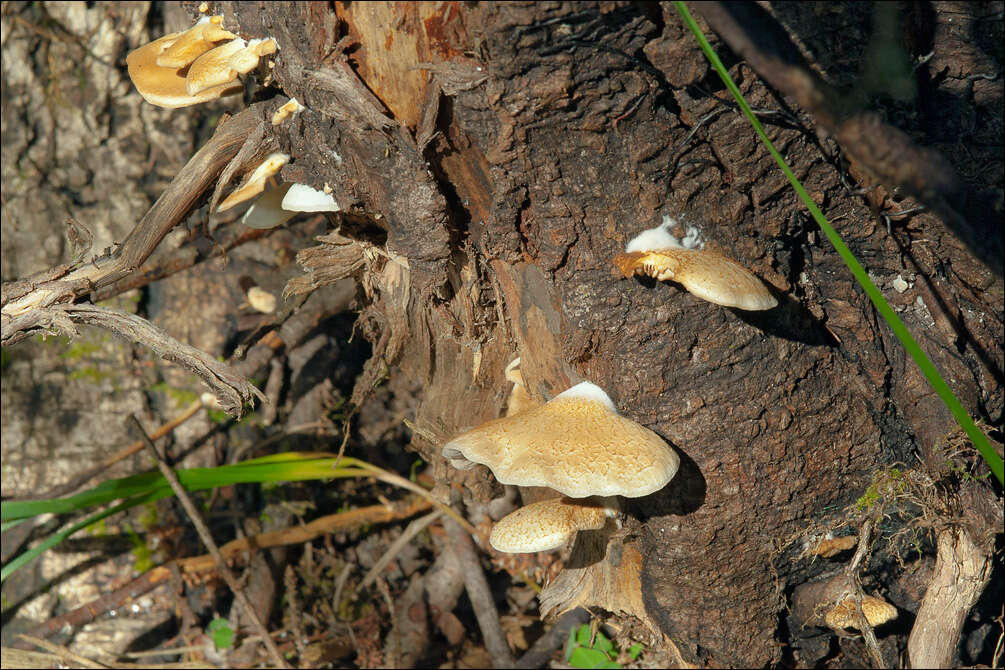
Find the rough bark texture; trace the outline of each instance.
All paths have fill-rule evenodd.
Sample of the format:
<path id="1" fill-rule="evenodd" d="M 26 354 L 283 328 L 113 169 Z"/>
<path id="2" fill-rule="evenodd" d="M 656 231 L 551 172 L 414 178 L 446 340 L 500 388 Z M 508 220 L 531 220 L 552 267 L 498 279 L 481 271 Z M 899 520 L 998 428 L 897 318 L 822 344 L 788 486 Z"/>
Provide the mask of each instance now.
<path id="1" fill-rule="evenodd" d="M 584 378 L 602 385 L 627 415 L 661 434 L 681 452 L 684 466 L 668 488 L 630 506 L 642 519 L 643 591 L 648 611 L 666 633 L 686 643 L 686 654 L 712 665 L 762 666 L 778 659 L 775 631 L 786 585 L 807 576 L 773 555 L 776 546 L 826 509 L 854 501 L 881 465 L 911 460 L 914 447 L 934 466 L 953 422 L 830 247 L 823 242 L 744 118 L 729 106 L 676 16 L 664 8 L 612 2 L 468 5 L 448 2 L 389 7 L 337 2 L 334 10 L 350 39 L 340 44 L 335 19 L 319 5 L 294 4 L 266 8 L 224 3 L 247 37 L 273 34 L 283 47 L 274 72 L 277 85 L 311 109 L 278 132 L 295 159 L 282 173 L 290 180 L 331 186 L 339 203 L 366 222 L 370 242 L 386 233 L 388 260 L 372 291 L 376 354 L 424 383 L 416 423 L 443 438 L 498 414 L 506 391 L 501 368 L 518 354 L 530 393 L 544 399 Z M 918 214 L 890 233 L 859 195 L 844 185 L 834 146 L 805 128 L 813 122 L 781 106 L 779 115 L 766 117 L 769 134 L 855 253 L 864 262 L 972 414 L 997 422 L 1001 414 L 1001 281 L 931 215 Z M 759 274 L 783 296 L 781 307 L 767 314 L 747 315 L 702 302 L 670 284 L 617 280 L 610 260 L 635 233 L 659 223 L 665 214 L 700 229 L 705 239 Z M 730 70 L 753 107 L 780 109 L 779 99 L 744 65 Z M 417 440 L 414 447 L 440 467 L 440 477 L 468 484 L 477 498 L 496 491 L 483 474 L 449 472 L 438 458 L 436 446 Z M 904 294 L 890 288 L 898 274 L 917 278 Z M 927 16 L 933 31 L 946 19 Z"/>
<path id="2" fill-rule="evenodd" d="M 244 39 L 271 36 L 281 45 L 271 75 L 275 106 L 294 96 L 308 109 L 269 132 L 293 159 L 282 170 L 283 179 L 329 188 L 342 208 L 340 236 L 304 255 L 313 273 L 293 286 L 306 289 L 345 274 L 323 266 L 326 258 L 349 259 L 368 299 L 359 322 L 375 353 L 356 387 L 363 395 L 391 364 L 422 387 L 414 422 L 438 441 L 500 414 L 508 391 L 502 369 L 517 355 L 531 395 L 544 400 L 585 378 L 602 386 L 624 414 L 664 436 L 681 454 L 681 471 L 665 490 L 627 505 L 640 523 L 626 542 L 642 556 L 642 595 L 648 616 L 678 645 L 685 661 L 714 666 L 761 667 L 781 660 L 779 620 L 792 589 L 825 573 L 820 563 L 799 562 L 790 540 L 860 497 L 878 469 L 920 461 L 938 473 L 955 423 L 804 210 L 670 7 L 643 3 L 222 3 L 212 5 Z M 868 147 L 839 147 L 798 97 L 785 100 L 757 75 L 791 96 L 751 58 L 744 64 L 697 18 L 793 170 L 889 299 L 970 413 L 1000 431 L 1003 406 L 1003 280 L 968 243 L 993 238 L 1002 216 L 1002 80 L 973 76 L 1001 70 L 1001 17 L 981 23 L 991 6 L 938 3 L 910 10 L 911 55 L 935 54 L 918 72 L 919 106 L 889 105 L 890 120 L 921 146 L 940 151 L 987 216 L 967 221 L 965 235 L 931 211 L 897 214 L 915 207 L 868 165 Z M 631 237 L 668 217 L 699 230 L 708 245 L 740 261 L 770 284 L 782 304 L 766 314 L 745 313 L 702 302 L 674 284 L 620 278 L 610 261 Z M 816 72 L 839 91 L 851 85 L 871 34 L 869 16 L 853 5 L 775 4 L 769 13 Z M 484 502 L 502 492 L 484 468 L 458 473 L 441 460 L 438 446 L 417 435 L 411 445 L 434 466 L 434 475 Z M 1000 529 L 1000 516 L 988 513 L 980 523 Z M 21 267 L 4 258 L 5 275 Z"/>

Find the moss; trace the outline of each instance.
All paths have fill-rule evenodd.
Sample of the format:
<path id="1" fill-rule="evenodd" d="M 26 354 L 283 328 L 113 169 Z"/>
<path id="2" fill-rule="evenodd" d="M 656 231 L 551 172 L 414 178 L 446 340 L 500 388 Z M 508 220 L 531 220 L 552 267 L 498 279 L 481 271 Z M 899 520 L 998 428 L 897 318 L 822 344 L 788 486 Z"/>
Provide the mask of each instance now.
<path id="1" fill-rule="evenodd" d="M 905 485 L 903 473 L 897 468 L 891 468 L 879 472 L 874 476 L 873 481 L 863 494 L 856 502 L 856 508 L 860 511 L 870 510 L 882 499 L 892 494 L 902 493 Z"/>
<path id="2" fill-rule="evenodd" d="M 155 392 L 162 392 L 180 405 L 187 405 L 199 399 L 198 394 L 192 391 L 186 389 L 182 389 L 170 386 L 164 382 L 159 382 L 147 388 L 148 391 Z"/>

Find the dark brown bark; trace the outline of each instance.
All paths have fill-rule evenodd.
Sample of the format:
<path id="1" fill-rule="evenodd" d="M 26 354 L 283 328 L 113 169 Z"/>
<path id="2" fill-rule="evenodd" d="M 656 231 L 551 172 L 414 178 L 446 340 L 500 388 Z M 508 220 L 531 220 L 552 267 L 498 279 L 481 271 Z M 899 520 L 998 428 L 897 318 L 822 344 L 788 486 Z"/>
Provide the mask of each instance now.
<path id="1" fill-rule="evenodd" d="M 375 354 L 364 389 L 386 362 L 423 383 L 415 424 L 440 440 L 501 413 L 507 391 L 502 368 L 518 354 L 530 393 L 543 400 L 584 378 L 601 385 L 625 414 L 667 438 L 682 455 L 682 470 L 665 490 L 628 505 L 642 523 L 633 541 L 643 555 L 642 590 L 648 614 L 690 660 L 716 666 L 761 667 L 780 660 L 776 632 L 786 590 L 819 574 L 823 568 L 799 563 L 786 541 L 861 496 L 878 469 L 920 459 L 935 471 L 943 467 L 942 447 L 955 425 L 831 248 L 820 236 L 744 118 L 726 100 L 675 14 L 658 6 L 623 3 L 446 3 L 380 6 L 358 3 L 271 5 L 220 3 L 245 38 L 274 35 L 281 46 L 273 77 L 283 92 L 309 109 L 274 132 L 292 158 L 283 179 L 330 187 L 346 212 L 341 233 L 383 252 L 366 258 L 363 285 L 370 304 L 363 317 Z M 752 106 L 778 112 L 764 115 L 768 133 L 859 259 L 866 265 L 970 412 L 997 426 L 1002 412 L 1002 280 L 945 230 L 946 220 L 925 211 L 888 230 L 881 215 L 907 209 L 879 186 L 866 201 L 850 187 L 832 143 L 814 134 L 814 117 L 790 110 L 745 64 L 730 69 Z M 706 240 L 759 274 L 782 298 L 772 312 L 752 315 L 704 303 L 672 284 L 619 279 L 610 261 L 640 230 L 659 224 L 664 215 L 700 228 Z M 460 473 L 445 466 L 435 445 L 417 436 L 413 444 L 441 479 L 464 484 L 480 500 L 500 491 L 482 470 Z M 897 275 L 918 276 L 904 292 L 891 288 Z M 844 148 L 868 163 L 868 146 Z M 1000 178 L 976 186 L 1000 191 Z M 736 62 L 723 43 L 715 43 L 728 62 Z M 861 141 L 850 131 L 838 141 Z"/>

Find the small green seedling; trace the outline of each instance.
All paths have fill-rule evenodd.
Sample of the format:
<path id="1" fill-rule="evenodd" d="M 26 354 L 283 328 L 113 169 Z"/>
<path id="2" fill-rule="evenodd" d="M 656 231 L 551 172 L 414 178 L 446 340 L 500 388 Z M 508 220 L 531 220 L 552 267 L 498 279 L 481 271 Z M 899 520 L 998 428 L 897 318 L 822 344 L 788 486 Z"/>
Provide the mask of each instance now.
<path id="1" fill-rule="evenodd" d="M 569 641 L 567 645 L 565 656 L 568 663 L 577 668 L 623 668 L 616 660 L 619 653 L 613 642 L 602 633 L 598 631 L 591 643 L 591 628 L 589 624 L 584 624 L 570 632 Z M 642 645 L 637 643 L 629 648 L 628 655 L 634 661 L 642 653 Z"/>
<path id="2" fill-rule="evenodd" d="M 227 649 L 233 644 L 234 635 L 234 631 L 230 625 L 228 620 L 218 617 L 210 622 L 206 629 L 206 634 L 212 638 L 216 650 Z"/>

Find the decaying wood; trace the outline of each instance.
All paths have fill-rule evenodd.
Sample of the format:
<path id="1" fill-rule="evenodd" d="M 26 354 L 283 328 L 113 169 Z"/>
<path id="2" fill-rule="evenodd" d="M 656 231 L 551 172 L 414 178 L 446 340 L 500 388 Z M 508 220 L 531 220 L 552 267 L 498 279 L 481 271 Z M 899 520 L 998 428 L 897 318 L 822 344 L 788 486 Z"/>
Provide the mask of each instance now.
<path id="1" fill-rule="evenodd" d="M 541 615 L 561 615 L 578 607 L 603 609 L 615 613 L 635 617 L 655 634 L 657 627 L 647 613 L 642 596 L 641 569 L 642 557 L 635 545 L 624 542 L 623 538 L 614 536 L 612 528 L 596 531 L 582 531 L 578 533 L 569 558 L 563 570 L 553 582 L 545 587 L 540 596 Z"/>
<path id="2" fill-rule="evenodd" d="M 961 632 L 968 616 L 990 580 L 993 566 L 992 555 L 993 542 L 976 543 L 967 528 L 947 528 L 938 533 L 936 567 L 911 631 L 908 643 L 908 651 L 911 668 L 955 668 Z"/>
<path id="3" fill-rule="evenodd" d="M 745 60 L 768 82 L 793 99 L 813 116 L 822 129 L 832 134 L 852 159 L 886 186 L 902 188 L 942 215 L 946 222 L 999 277 L 1003 270 L 1003 249 L 1000 235 L 986 236 L 981 231 L 989 202 L 968 191 L 945 158 L 936 151 L 920 146 L 905 133 L 887 123 L 877 113 L 858 109 L 853 96 L 837 91 L 812 70 L 784 30 L 766 9 L 755 3 L 707 2 L 695 7 L 735 53 Z"/>
<path id="4" fill-rule="evenodd" d="M 10 345 L 39 330 L 64 327 L 68 324 L 56 313 L 44 313 L 33 317 L 32 311 L 75 300 L 115 282 L 130 274 L 145 261 L 171 229 L 185 217 L 244 143 L 249 134 L 262 122 L 259 106 L 253 106 L 222 122 L 213 136 L 182 168 L 165 191 L 132 230 L 116 250 L 77 268 L 64 268 L 65 272 L 44 281 L 32 280 L 30 292 L 5 288 L 2 310 L 2 340 L 4 345 Z"/>
<path id="5" fill-rule="evenodd" d="M 54 313 L 65 315 L 71 322 L 70 329 L 60 329 L 67 336 L 76 336 L 72 323 L 83 323 L 108 330 L 129 341 L 146 346 L 159 356 L 175 363 L 194 373 L 208 385 L 219 401 L 223 409 L 232 415 L 240 416 L 245 406 L 255 397 L 264 400 L 264 395 L 243 376 L 226 364 L 199 350 L 172 337 L 145 319 L 133 314 L 87 304 L 57 306 L 49 309 Z"/>

